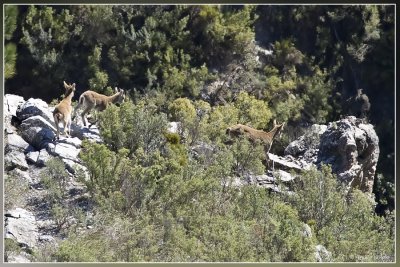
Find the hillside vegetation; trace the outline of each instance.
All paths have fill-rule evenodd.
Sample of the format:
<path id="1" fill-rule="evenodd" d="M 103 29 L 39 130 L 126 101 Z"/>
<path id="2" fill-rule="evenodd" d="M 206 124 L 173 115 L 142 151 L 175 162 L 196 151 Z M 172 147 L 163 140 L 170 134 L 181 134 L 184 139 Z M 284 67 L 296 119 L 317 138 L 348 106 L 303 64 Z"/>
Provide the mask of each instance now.
<path id="1" fill-rule="evenodd" d="M 326 261 L 394 261 L 394 6 L 386 5 L 319 6 L 185 5 L 143 6 L 128 5 L 18 6 L 6 5 L 5 10 L 5 92 L 57 103 L 64 92 L 62 81 L 76 83 L 75 104 L 80 94 L 89 89 L 109 96 L 115 86 L 128 91 L 128 99 L 119 106 L 112 105 L 98 115 L 98 127 L 104 143 L 83 142 L 79 157 L 88 172 L 88 179 L 78 173 L 75 177 L 84 185 L 89 209 L 71 208 L 66 201 L 66 181 L 68 176 L 62 161 L 54 159 L 47 163 L 42 175 L 52 215 L 58 224 L 57 234 L 64 239 L 57 247 L 32 252 L 38 261 L 89 261 L 242 262 L 273 262 L 316 261 L 316 245 L 323 245 L 330 253 Z M 232 186 L 234 178 L 245 179 L 246 175 L 262 175 L 269 169 L 262 145 L 250 143 L 246 138 L 238 138 L 228 145 L 227 127 L 240 122 L 258 129 L 271 129 L 273 120 L 287 123 L 282 138 L 274 142 L 271 152 L 278 155 L 311 124 L 332 122 L 352 112 L 345 101 L 357 94 L 359 87 L 368 96 L 371 106 L 366 120 L 373 124 L 379 138 L 380 153 L 374 185 L 374 203 L 367 194 L 355 189 L 348 191 L 337 179 L 329 166 L 304 171 L 292 192 L 275 193 L 254 185 Z M 193 153 L 195 145 L 212 148 L 212 153 Z M 168 132 L 171 120 L 180 123 L 177 133 Z M 77 219 L 76 224 L 65 223 L 70 215 Z M 13 188 L 12 179 L 8 179 L 5 188 Z M 15 249 L 10 243 L 6 249 Z"/>

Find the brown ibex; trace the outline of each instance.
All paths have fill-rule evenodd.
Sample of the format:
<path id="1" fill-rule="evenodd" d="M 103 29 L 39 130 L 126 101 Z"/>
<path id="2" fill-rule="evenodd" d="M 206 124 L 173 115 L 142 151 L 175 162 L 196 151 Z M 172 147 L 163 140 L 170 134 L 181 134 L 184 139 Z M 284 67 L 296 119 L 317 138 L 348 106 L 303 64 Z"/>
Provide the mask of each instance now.
<path id="1" fill-rule="evenodd" d="M 85 127 L 87 125 L 87 121 L 85 115 L 93 109 L 98 111 L 102 111 L 106 109 L 110 103 L 116 104 L 124 102 L 125 96 L 125 91 L 122 89 L 114 88 L 115 94 L 110 96 L 103 95 L 96 92 L 90 90 L 85 92 L 80 96 L 78 104 L 75 108 L 73 119 L 74 120 L 76 116 L 76 113 L 79 108 L 83 107 L 83 111 L 81 114 L 81 116 Z"/>
<path id="2" fill-rule="evenodd" d="M 273 120 L 274 126 L 272 130 L 268 132 L 262 130 L 258 130 L 242 124 L 237 124 L 227 128 L 226 133 L 231 137 L 246 136 L 250 141 L 255 142 L 258 140 L 264 145 L 264 150 L 267 157 L 273 142 L 276 137 L 281 134 L 285 123 L 280 124 L 276 124 L 276 120 Z"/>
<path id="3" fill-rule="evenodd" d="M 71 84 L 67 84 L 64 80 L 64 87 L 66 91 L 64 99 L 58 104 L 55 107 L 53 112 L 53 116 L 57 131 L 57 139 L 59 139 L 59 123 L 62 122 L 63 124 L 64 129 L 64 134 L 68 136 L 70 135 L 71 123 L 72 122 L 71 117 L 73 109 L 71 103 L 71 101 L 75 91 L 75 83 Z"/>

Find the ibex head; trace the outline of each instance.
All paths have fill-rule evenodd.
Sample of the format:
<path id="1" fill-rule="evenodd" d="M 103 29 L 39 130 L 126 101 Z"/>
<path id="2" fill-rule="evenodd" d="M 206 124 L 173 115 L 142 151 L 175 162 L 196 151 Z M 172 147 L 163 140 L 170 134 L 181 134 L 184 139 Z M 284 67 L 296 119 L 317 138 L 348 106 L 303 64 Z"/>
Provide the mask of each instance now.
<path id="1" fill-rule="evenodd" d="M 124 102 L 126 95 L 124 90 L 122 89 L 118 89 L 116 86 L 114 89 L 114 93 L 117 94 L 118 94 L 115 103 L 118 103 L 119 104 Z"/>
<path id="2" fill-rule="evenodd" d="M 273 130 L 271 131 L 276 130 L 275 133 L 274 137 L 281 138 L 282 134 L 285 124 L 284 122 L 281 124 L 277 124 L 276 119 L 274 119 L 273 122 Z"/>
<path id="3" fill-rule="evenodd" d="M 75 83 L 71 84 L 69 84 L 64 81 L 63 80 L 64 87 L 66 91 L 65 92 L 65 96 L 71 95 L 70 94 L 71 92 L 75 92 L 76 88 L 76 84 Z"/>

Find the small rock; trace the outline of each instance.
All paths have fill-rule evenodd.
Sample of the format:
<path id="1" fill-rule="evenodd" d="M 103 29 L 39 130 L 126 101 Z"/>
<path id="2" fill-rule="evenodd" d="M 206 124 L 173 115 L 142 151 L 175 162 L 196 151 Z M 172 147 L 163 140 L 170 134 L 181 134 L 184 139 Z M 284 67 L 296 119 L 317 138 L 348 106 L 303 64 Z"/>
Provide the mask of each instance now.
<path id="1" fill-rule="evenodd" d="M 43 235 L 39 236 L 38 240 L 41 242 L 46 242 L 51 243 L 55 242 L 55 238 L 53 236 L 47 235 Z"/>
<path id="2" fill-rule="evenodd" d="M 330 262 L 331 260 L 331 253 L 322 245 L 317 245 L 315 248 L 315 258 L 317 262 Z"/>
<path id="3" fill-rule="evenodd" d="M 303 230 L 302 234 L 304 237 L 311 238 L 312 236 L 312 231 L 311 227 L 307 224 L 303 224 Z"/>
<path id="4" fill-rule="evenodd" d="M 26 160 L 31 163 L 36 164 L 38 160 L 39 154 L 40 154 L 39 151 L 33 151 L 26 154 Z"/>
<path id="5" fill-rule="evenodd" d="M 268 157 L 272 162 L 278 166 L 287 170 L 292 170 L 299 171 L 303 170 L 302 166 L 301 166 L 294 161 L 289 161 L 282 157 L 269 153 L 268 152 Z"/>
<path id="6" fill-rule="evenodd" d="M 201 142 L 191 147 L 190 150 L 193 153 L 194 157 L 198 158 L 198 157 L 202 156 L 206 158 L 211 158 L 214 153 L 214 147 L 211 145 Z"/>
<path id="7" fill-rule="evenodd" d="M 76 148 L 81 148 L 82 141 L 77 137 L 72 137 L 74 138 L 68 137 L 70 138 L 62 137 L 60 135 L 60 139 L 58 141 L 59 143 L 63 143 L 67 144 L 72 145 Z"/>
<path id="8" fill-rule="evenodd" d="M 274 181 L 275 180 L 273 176 L 265 174 L 261 175 L 258 175 L 253 178 L 259 183 L 273 183 Z"/>
<path id="9" fill-rule="evenodd" d="M 98 128 L 94 125 L 91 127 L 90 128 L 86 127 L 81 127 L 73 123 L 71 127 L 71 135 L 81 140 L 86 139 L 90 141 L 98 143 L 102 143 L 103 142 Z"/>
<path id="10" fill-rule="evenodd" d="M 74 161 L 67 159 L 62 159 L 65 164 L 65 168 L 68 169 L 66 170 L 72 174 L 77 174 L 78 171 L 82 171 L 85 178 L 85 180 L 89 180 L 89 173 L 86 167 Z"/>
<path id="11" fill-rule="evenodd" d="M 279 177 L 279 179 L 283 182 L 290 182 L 294 180 L 296 178 L 294 177 L 289 173 L 285 171 L 281 170 L 277 170 L 276 173 Z"/>
<path id="12" fill-rule="evenodd" d="M 17 150 L 22 152 L 26 152 L 28 150 L 29 146 L 29 144 L 20 136 L 17 134 L 13 133 L 11 134 L 7 134 L 6 137 L 5 144 L 6 142 L 5 149 L 5 153 L 7 153 L 11 151 L 12 150 Z"/>
<path id="13" fill-rule="evenodd" d="M 51 112 L 47 103 L 40 99 L 36 99 L 30 98 L 19 107 L 16 111 L 16 116 L 22 121 L 34 116 L 40 116 L 44 118 L 47 122 L 52 123 L 53 121 L 53 117 L 52 112 Z"/>
<path id="14" fill-rule="evenodd" d="M 27 253 L 23 251 L 18 254 L 12 253 L 9 254 L 11 255 L 7 255 L 7 262 L 12 263 L 27 263 L 31 262 L 30 258 L 31 258 L 30 254 Z"/>
<path id="15" fill-rule="evenodd" d="M 5 94 L 4 97 L 4 112 L 7 117 L 7 115 L 16 116 L 16 112 L 19 106 L 21 106 L 25 101 L 23 97 L 17 95 L 9 94 Z"/>
<path id="16" fill-rule="evenodd" d="M 24 153 L 17 151 L 11 151 L 11 152 L 6 154 L 4 160 L 4 164 L 6 172 L 7 171 L 13 170 L 14 168 L 18 168 L 22 170 L 26 170 L 28 169 L 28 165 L 25 159 L 25 157 Z"/>
<path id="17" fill-rule="evenodd" d="M 170 122 L 168 126 L 168 131 L 172 133 L 177 133 L 178 135 L 179 131 L 180 127 L 181 127 L 181 123 L 179 122 Z"/>
<path id="18" fill-rule="evenodd" d="M 20 126 L 21 131 L 21 135 L 24 139 L 26 141 L 31 145 L 37 150 L 41 150 L 41 149 L 46 147 L 48 143 L 52 142 L 54 140 L 55 136 L 56 129 L 48 122 L 41 116 L 34 116 L 24 120 Z"/>
<path id="19" fill-rule="evenodd" d="M 52 155 L 60 157 L 64 159 L 70 160 L 75 162 L 79 162 L 78 155 L 80 153 L 80 149 L 78 149 L 74 146 L 69 144 L 57 142 L 55 144 L 51 143 L 48 144 L 47 149 L 48 153 Z"/>
<path id="20" fill-rule="evenodd" d="M 34 164 L 39 167 L 43 167 L 45 166 L 47 161 L 51 159 L 51 157 L 47 151 L 46 149 L 43 149 L 39 151 L 33 151 L 26 154 L 26 157 L 28 161 Z"/>

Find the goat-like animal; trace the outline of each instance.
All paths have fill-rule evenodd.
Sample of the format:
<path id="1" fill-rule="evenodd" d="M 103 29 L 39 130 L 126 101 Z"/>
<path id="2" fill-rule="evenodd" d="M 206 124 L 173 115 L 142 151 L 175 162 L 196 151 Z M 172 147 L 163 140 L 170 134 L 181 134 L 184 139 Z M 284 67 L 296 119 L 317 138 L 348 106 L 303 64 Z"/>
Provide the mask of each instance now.
<path id="1" fill-rule="evenodd" d="M 65 135 L 68 136 L 70 135 L 71 123 L 72 122 L 71 117 L 73 109 L 72 106 L 71 102 L 75 91 L 75 83 L 71 84 L 67 84 L 64 80 L 64 87 L 66 91 L 64 99 L 58 104 L 55 107 L 53 112 L 53 116 L 57 131 L 57 139 L 59 139 L 60 132 L 59 127 L 59 123 L 62 122 L 64 127 L 63 130 Z"/>
<path id="2" fill-rule="evenodd" d="M 262 130 L 258 130 L 242 124 L 237 124 L 227 128 L 226 133 L 231 137 L 246 136 L 250 141 L 255 142 L 258 140 L 264 145 L 264 150 L 267 156 L 274 140 L 278 136 L 280 136 L 284 126 L 284 123 L 280 124 L 276 124 L 276 120 L 273 120 L 274 126 L 272 130 L 268 132 Z"/>
<path id="3" fill-rule="evenodd" d="M 79 108 L 83 107 L 83 110 L 81 114 L 82 119 L 85 127 L 88 124 L 87 120 L 85 116 L 93 109 L 98 111 L 102 111 L 107 108 L 109 104 L 114 103 L 112 104 L 122 103 L 125 99 L 125 91 L 122 89 L 114 88 L 115 94 L 110 96 L 103 95 L 93 91 L 89 90 L 85 92 L 80 96 L 78 104 L 75 108 L 74 115 L 72 119 L 74 120 L 76 116 L 76 113 Z"/>

